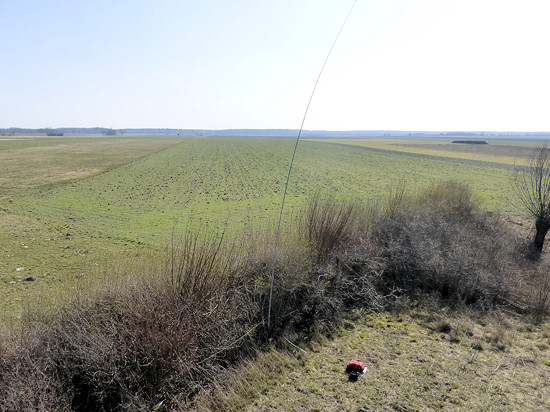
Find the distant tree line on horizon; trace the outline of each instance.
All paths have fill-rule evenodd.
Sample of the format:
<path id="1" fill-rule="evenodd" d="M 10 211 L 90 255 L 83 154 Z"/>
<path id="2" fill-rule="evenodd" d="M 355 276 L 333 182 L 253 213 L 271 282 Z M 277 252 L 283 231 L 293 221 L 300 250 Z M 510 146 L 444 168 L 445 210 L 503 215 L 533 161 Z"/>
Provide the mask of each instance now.
<path id="1" fill-rule="evenodd" d="M 35 129 L 10 127 L 11 128 L 0 128 L 0 135 L 36 134 L 44 134 L 48 136 L 62 136 L 65 134 L 101 134 L 109 136 L 120 134 L 124 134 L 124 130 L 117 130 L 110 128 L 97 127 L 89 128 L 39 128 Z"/>
<path id="2" fill-rule="evenodd" d="M 186 129 L 164 128 L 130 128 L 116 129 L 100 127 L 80 128 L 82 127 L 44 128 L 35 129 L 10 127 L 11 128 L 0 128 L 0 135 L 33 134 L 47 134 L 53 130 L 57 133 L 70 134 L 101 134 L 109 136 L 126 134 L 200 136 L 258 136 L 297 137 L 298 129 L 222 129 L 218 130 L 208 129 Z M 550 131 L 542 132 L 521 132 L 469 131 L 411 131 L 389 130 L 356 130 L 340 131 L 318 130 L 303 130 L 301 136 L 329 137 L 333 138 L 342 137 L 360 137 L 373 136 L 396 137 L 418 136 L 433 137 L 456 137 L 507 136 L 523 137 L 550 138 Z"/>

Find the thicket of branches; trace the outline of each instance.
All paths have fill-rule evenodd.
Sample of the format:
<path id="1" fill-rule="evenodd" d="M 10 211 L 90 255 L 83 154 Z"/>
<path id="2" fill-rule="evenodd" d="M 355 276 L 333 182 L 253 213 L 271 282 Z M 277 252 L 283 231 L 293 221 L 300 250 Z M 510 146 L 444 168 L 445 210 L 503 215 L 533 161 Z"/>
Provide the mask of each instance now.
<path id="1" fill-rule="evenodd" d="M 0 404 L 2 410 L 181 410 L 189 407 L 195 394 L 224 375 L 225 370 L 271 345 L 277 345 L 286 336 L 307 338 L 331 332 L 343 318 L 356 314 L 394 309 L 428 297 L 448 306 L 468 305 L 483 310 L 505 306 L 541 317 L 548 311 L 548 288 L 539 288 L 541 267 L 520 259 L 518 240 L 495 215 L 479 211 L 468 188 L 457 183 L 447 182 L 419 192 L 395 191 L 381 208 L 317 197 L 304 209 L 291 231 L 283 235 L 276 269 L 269 330 L 266 322 L 273 237 L 271 233 L 253 233 L 227 248 L 213 236 L 188 234 L 168 248 L 165 259 L 140 266 L 117 283 L 94 291 L 84 291 L 69 304 L 51 309 L 28 311 L 18 332 L 11 336 L 4 334 L 0 343 Z"/>
<path id="2" fill-rule="evenodd" d="M 543 249 L 546 235 L 550 228 L 550 149 L 546 143 L 535 151 L 526 166 L 520 166 L 515 168 L 512 181 L 517 196 L 521 205 L 535 221 L 535 229 L 536 233 L 530 248 L 529 257 L 536 260 L 540 257 Z"/>

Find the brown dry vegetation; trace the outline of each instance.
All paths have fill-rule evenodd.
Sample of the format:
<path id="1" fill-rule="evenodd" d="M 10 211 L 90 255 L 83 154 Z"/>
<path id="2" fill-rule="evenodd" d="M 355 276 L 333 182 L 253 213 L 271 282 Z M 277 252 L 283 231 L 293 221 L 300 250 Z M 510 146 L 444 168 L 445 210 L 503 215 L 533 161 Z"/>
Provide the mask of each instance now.
<path id="1" fill-rule="evenodd" d="M 235 375 L 228 372 L 269 348 L 285 348 L 291 340 L 294 348 L 335 333 L 351 319 L 360 319 L 369 313 L 409 310 L 413 307 L 460 309 L 467 308 L 480 314 L 496 310 L 532 317 L 539 323 L 548 312 L 547 266 L 522 260 L 519 241 L 498 216 L 478 210 L 468 187 L 449 181 L 412 194 L 398 189 L 383 207 L 367 207 L 316 197 L 304 210 L 292 230 L 284 234 L 275 274 L 270 329 L 267 322 L 272 233 L 252 233 L 230 246 L 211 236 L 188 234 L 168 247 L 164 260 L 148 259 L 118 274 L 117 281 L 91 292 L 83 290 L 64 304 L 46 310 L 40 307 L 28 309 L 17 332 L 5 333 L 0 344 L 0 406 L 7 410 L 181 410 L 197 407 L 197 395 L 207 388 L 221 387 Z M 408 406 L 406 398 L 398 400 L 401 407 Z M 414 377 L 403 376 L 403 386 Z"/>

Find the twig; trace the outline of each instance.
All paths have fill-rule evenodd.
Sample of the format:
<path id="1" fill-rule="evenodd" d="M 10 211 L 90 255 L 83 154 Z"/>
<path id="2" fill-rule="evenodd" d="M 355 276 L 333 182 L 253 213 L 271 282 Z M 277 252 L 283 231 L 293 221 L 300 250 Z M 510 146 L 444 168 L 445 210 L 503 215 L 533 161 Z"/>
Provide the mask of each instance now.
<path id="1" fill-rule="evenodd" d="M 303 352 L 304 353 L 308 353 L 305 350 L 299 347 L 290 341 L 285 337 L 282 338 L 284 339 L 291 345 L 297 349 Z"/>

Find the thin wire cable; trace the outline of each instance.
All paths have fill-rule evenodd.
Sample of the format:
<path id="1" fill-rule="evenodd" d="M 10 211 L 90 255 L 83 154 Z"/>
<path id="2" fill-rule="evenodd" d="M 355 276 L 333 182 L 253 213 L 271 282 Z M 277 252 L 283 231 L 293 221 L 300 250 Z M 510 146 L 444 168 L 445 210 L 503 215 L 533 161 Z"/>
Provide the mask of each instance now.
<path id="1" fill-rule="evenodd" d="M 271 274 L 269 299 L 267 325 L 269 330 L 270 325 L 272 302 L 272 297 L 274 281 L 274 277 L 276 264 L 282 217 L 286 198 L 288 186 L 298 145 L 306 118 L 314 95 L 318 84 L 327 62 L 337 41 L 353 10 L 357 1 L 358 0 L 354 0 L 351 8 L 348 13 L 335 38 L 325 59 L 318 76 L 309 99 L 301 124 L 297 137 L 288 172 L 280 212 L 276 237 L 273 262 Z"/>

